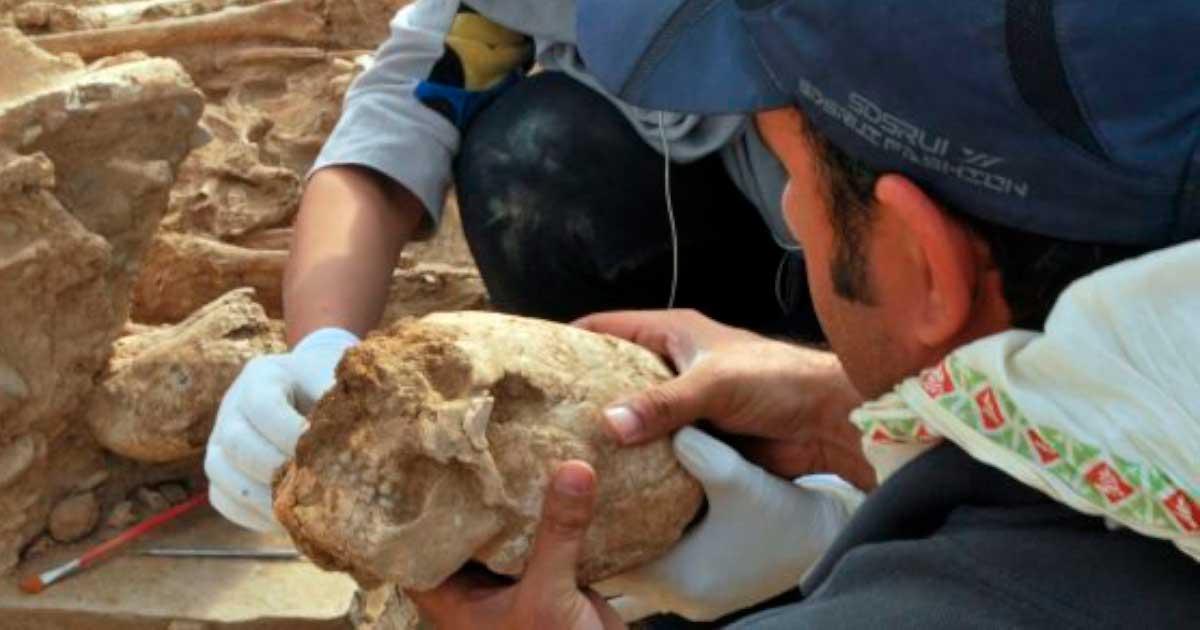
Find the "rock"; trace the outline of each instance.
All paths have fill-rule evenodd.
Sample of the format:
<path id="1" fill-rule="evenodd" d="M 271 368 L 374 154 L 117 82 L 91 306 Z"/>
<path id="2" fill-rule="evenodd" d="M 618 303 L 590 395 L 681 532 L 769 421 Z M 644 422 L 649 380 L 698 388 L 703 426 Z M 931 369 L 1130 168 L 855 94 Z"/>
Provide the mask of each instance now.
<path id="1" fill-rule="evenodd" d="M 205 234 L 221 239 L 235 238 L 257 230 L 275 227 L 289 221 L 298 207 L 301 191 L 301 179 L 292 170 L 266 163 L 259 142 L 273 124 L 255 110 L 250 129 L 240 128 L 220 106 L 209 106 L 201 123 L 213 139 L 203 147 L 194 152 L 182 166 L 180 176 L 181 182 L 172 192 L 170 211 L 163 227 L 174 231 Z"/>
<path id="2" fill-rule="evenodd" d="M 52 537 L 58 542 L 67 543 L 79 540 L 91 533 L 99 521 L 100 513 L 100 507 L 95 495 L 90 492 L 86 492 L 67 497 L 58 503 L 53 509 L 50 515 L 49 530 Z"/>
<path id="3" fill-rule="evenodd" d="M 182 485 L 176 484 L 163 484 L 157 489 L 170 504 L 175 505 L 185 502 L 189 496 L 188 492 Z"/>
<path id="4" fill-rule="evenodd" d="M 356 593 L 351 618 L 355 630 L 418 630 L 420 621 L 418 612 L 414 603 L 393 585 L 386 585 L 372 590 L 360 590 Z"/>
<path id="5" fill-rule="evenodd" d="M 205 446 L 221 399 L 247 361 L 258 355 L 286 350 L 284 342 L 273 330 L 261 306 L 254 302 L 252 289 L 236 289 L 199 310 L 180 324 L 121 338 L 116 342 L 114 354 L 90 401 L 87 420 L 95 437 L 105 448 L 125 457 L 144 462 L 168 462 L 199 454 Z"/>
<path id="6" fill-rule="evenodd" d="M 295 71 L 262 78 L 251 91 L 244 82 L 235 83 L 223 101 L 209 106 L 201 123 L 212 140 L 181 166 L 180 183 L 173 192 L 170 212 L 164 223 L 165 229 L 206 234 L 224 240 L 234 239 L 256 230 L 276 227 L 288 222 L 298 207 L 301 190 L 300 172 L 307 169 L 315 155 L 304 149 L 298 157 L 288 150 L 280 151 L 276 142 L 296 131 L 287 119 L 276 115 L 289 108 L 277 102 L 285 98 L 302 98 L 307 92 L 290 89 L 289 82 L 297 81 Z M 314 131 L 320 139 L 331 131 L 336 114 L 327 129 L 320 126 Z M 317 50 L 317 58 L 308 60 L 308 65 L 324 60 L 324 54 Z M 316 104 L 310 100 L 306 113 L 312 114 Z M 335 112 L 340 109 L 336 101 L 328 104 Z M 291 168 L 293 158 L 298 168 Z M 317 97 L 313 101 L 327 100 Z"/>
<path id="7" fill-rule="evenodd" d="M 76 491 L 89 491 L 94 490 L 106 482 L 109 478 L 110 473 L 106 470 L 100 470 L 89 476 L 79 481 L 76 485 Z"/>
<path id="8" fill-rule="evenodd" d="M 293 229 L 289 228 L 273 228 L 256 231 L 230 241 L 232 244 L 249 249 L 272 250 L 289 250 L 293 233 Z"/>
<path id="9" fill-rule="evenodd" d="M 172 620 L 167 626 L 166 630 L 209 630 L 209 625 L 202 622 L 187 620 Z"/>
<path id="10" fill-rule="evenodd" d="M 258 230 L 286 225 L 298 208 L 302 181 L 338 117 L 345 92 L 360 67 L 336 54 L 308 46 L 253 45 L 246 44 L 178 56 L 212 97 L 201 123 L 210 141 L 182 165 L 163 229 L 208 236 L 229 242 Z"/>
<path id="11" fill-rule="evenodd" d="M 395 12 L 412 0 L 354 0 L 353 2 L 337 1 L 327 2 L 332 42 L 342 47 L 363 46 L 364 42 L 382 41 L 388 34 L 387 26 Z"/>
<path id="12" fill-rule="evenodd" d="M 221 102 L 221 111 L 232 126 L 245 130 L 240 135 L 241 141 L 257 146 L 257 157 L 264 165 L 286 168 L 303 179 L 340 115 L 345 94 L 351 82 L 364 67 L 340 52 L 329 52 L 316 48 L 247 47 L 232 51 L 224 61 L 224 78 L 231 82 L 226 96 Z"/>
<path id="13" fill-rule="evenodd" d="M 87 68 L 75 58 L 48 55 L 14 30 L 0 29 L 0 322 L 0 428 L 0 562 L 0 573 L 12 566 L 20 548 L 46 526 L 52 498 L 74 489 L 79 480 L 97 472 L 73 463 L 98 461 L 99 448 L 82 433 L 78 417 L 129 313 L 129 289 L 143 253 L 164 212 L 175 169 L 187 154 L 203 104 L 202 96 L 176 61 L 130 57 Z"/>
<path id="14" fill-rule="evenodd" d="M 33 560 L 42 556 L 54 548 L 56 543 L 52 537 L 48 535 L 40 535 L 23 550 L 22 557 L 23 561 Z"/>
<path id="15" fill-rule="evenodd" d="M 85 12 L 74 7 L 48 2 L 33 1 L 17 6 L 13 12 L 14 24 L 27 33 L 61 32 L 79 30 L 98 26 L 98 22 Z"/>
<path id="16" fill-rule="evenodd" d="M 146 508 L 147 514 L 151 516 L 161 512 L 170 508 L 171 506 L 167 499 L 159 492 L 147 487 L 137 488 L 136 497 L 139 503 Z"/>
<path id="17" fill-rule="evenodd" d="M 128 499 L 117 504 L 113 507 L 105 521 L 105 526 L 116 529 L 124 529 L 129 527 L 136 523 L 139 519 L 136 513 L 134 503 Z"/>
<path id="18" fill-rule="evenodd" d="M 599 482 L 595 521 L 587 533 L 579 569 L 581 583 L 590 583 L 649 561 L 672 545 L 699 509 L 702 488 L 678 464 L 667 439 L 637 448 L 619 448 L 603 427 L 602 409 L 613 401 L 671 376 L 657 356 L 633 344 L 563 325 L 491 313 L 441 313 L 400 323 L 349 351 L 337 369 L 337 383 L 308 416 L 312 427 L 301 437 L 295 459 L 275 484 L 275 512 L 300 548 L 319 566 L 348 571 L 366 588 L 386 581 L 419 590 L 437 585 L 472 558 L 500 574 L 522 573 L 550 474 L 561 460 L 583 459 L 595 466 Z"/>

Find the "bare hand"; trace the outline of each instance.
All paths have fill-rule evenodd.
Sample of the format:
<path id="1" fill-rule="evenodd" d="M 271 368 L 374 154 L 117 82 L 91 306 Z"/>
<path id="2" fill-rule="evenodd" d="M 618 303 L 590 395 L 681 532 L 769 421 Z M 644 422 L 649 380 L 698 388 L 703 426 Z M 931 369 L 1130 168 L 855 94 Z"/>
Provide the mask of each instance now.
<path id="1" fill-rule="evenodd" d="M 507 630 L 613 630 L 627 627 L 596 592 L 580 590 L 576 578 L 576 568 L 586 530 L 592 519 L 596 484 L 594 471 L 585 462 L 571 461 L 562 464 L 556 472 L 544 499 L 542 519 L 535 535 L 534 546 L 523 577 L 516 584 L 496 585 L 494 581 L 465 573 L 457 574 L 432 591 L 408 593 L 426 619 L 437 628 L 446 630 L 488 628 Z"/>
<path id="2" fill-rule="evenodd" d="M 771 340 L 748 331 L 723 325 L 691 310 L 629 311 L 597 314 L 578 320 L 576 325 L 592 331 L 613 335 L 643 346 L 671 361 L 680 376 L 610 407 L 605 416 L 623 444 L 639 444 L 665 435 L 702 418 L 723 432 L 739 436 L 730 440 L 746 457 L 779 476 L 791 477 L 818 472 L 833 472 L 862 489 L 874 486 L 874 475 L 861 453 L 858 431 L 847 421 L 848 413 L 862 402 L 834 354 Z"/>

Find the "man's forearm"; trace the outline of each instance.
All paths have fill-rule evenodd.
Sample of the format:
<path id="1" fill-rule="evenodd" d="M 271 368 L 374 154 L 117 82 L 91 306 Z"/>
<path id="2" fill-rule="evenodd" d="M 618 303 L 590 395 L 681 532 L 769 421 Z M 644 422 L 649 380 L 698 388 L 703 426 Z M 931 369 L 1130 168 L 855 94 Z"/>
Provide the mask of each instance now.
<path id="1" fill-rule="evenodd" d="M 411 238 L 423 216 L 424 208 L 413 194 L 390 180 L 367 169 L 358 167 L 329 167 L 315 173 L 306 187 L 297 219 L 283 286 L 287 341 L 291 347 L 313 330 L 330 326 L 342 327 L 362 336 L 377 324 L 385 306 L 395 265 L 403 247 Z"/>

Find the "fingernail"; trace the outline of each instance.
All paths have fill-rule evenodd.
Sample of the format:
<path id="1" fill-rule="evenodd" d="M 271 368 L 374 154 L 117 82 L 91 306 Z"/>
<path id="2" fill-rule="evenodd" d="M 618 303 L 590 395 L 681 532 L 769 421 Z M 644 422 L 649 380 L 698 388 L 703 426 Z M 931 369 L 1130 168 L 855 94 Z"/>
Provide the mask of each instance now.
<path id="1" fill-rule="evenodd" d="M 641 430 L 642 426 L 642 421 L 632 409 L 626 406 L 616 406 L 605 409 L 604 414 L 611 429 L 615 432 L 622 442 L 628 442 L 634 439 Z"/>
<path id="2" fill-rule="evenodd" d="M 555 488 L 559 493 L 574 496 L 582 496 L 591 492 L 593 478 L 589 470 L 582 466 L 564 466 L 558 470 L 555 476 Z"/>

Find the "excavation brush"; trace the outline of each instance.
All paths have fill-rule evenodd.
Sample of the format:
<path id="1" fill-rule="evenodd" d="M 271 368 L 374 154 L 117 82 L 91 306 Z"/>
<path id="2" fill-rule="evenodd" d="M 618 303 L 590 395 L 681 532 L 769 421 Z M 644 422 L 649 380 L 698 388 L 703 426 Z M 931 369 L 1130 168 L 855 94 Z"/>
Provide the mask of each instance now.
<path id="1" fill-rule="evenodd" d="M 165 510 L 146 519 L 115 537 L 87 551 L 78 558 L 42 573 L 28 576 L 20 581 L 19 587 L 26 593 L 35 594 L 61 579 L 86 569 L 99 562 L 108 555 L 156 528 L 208 503 L 207 491 L 198 494 L 185 502 Z"/>

